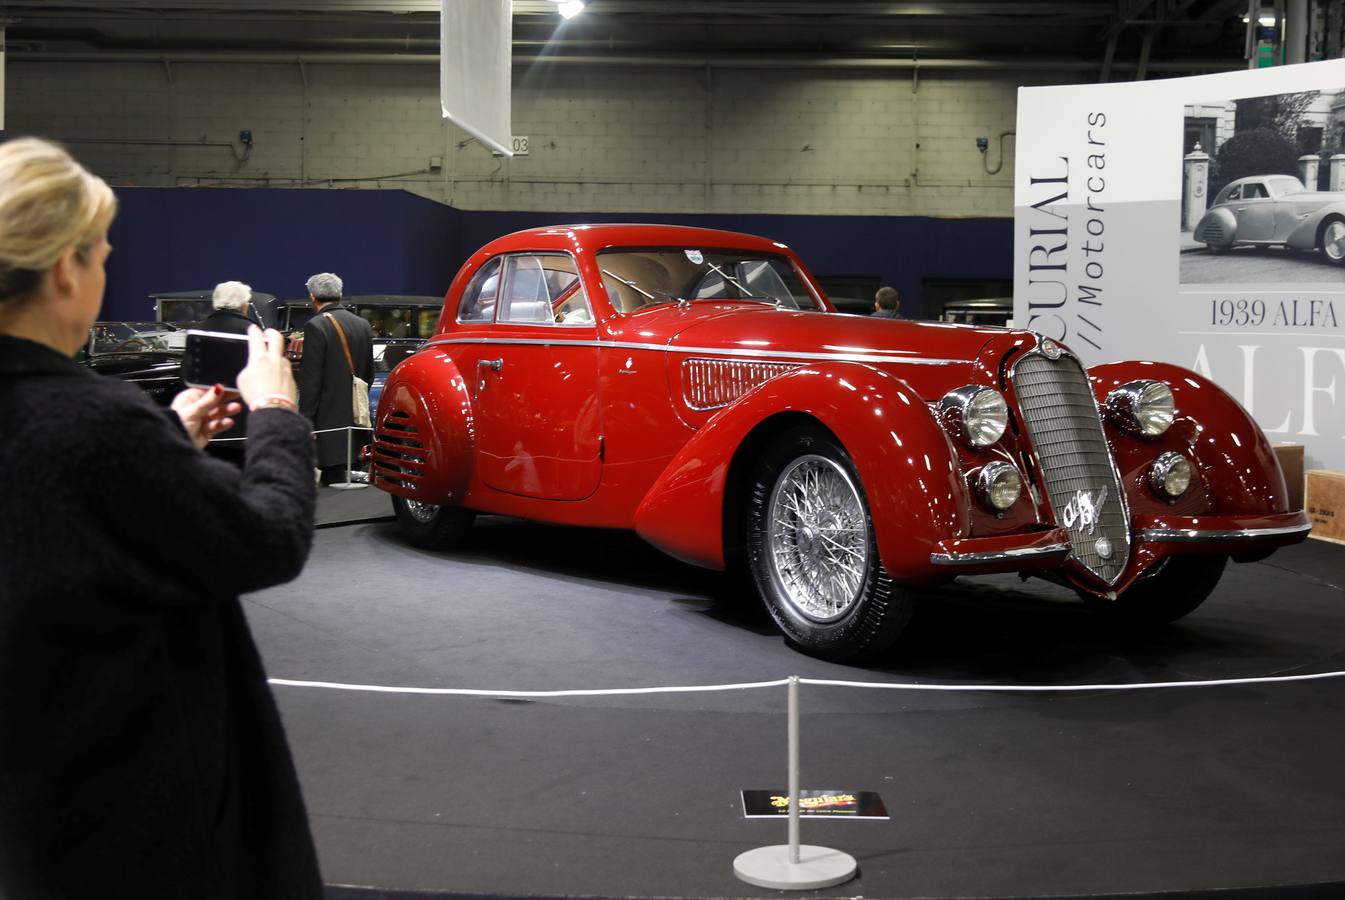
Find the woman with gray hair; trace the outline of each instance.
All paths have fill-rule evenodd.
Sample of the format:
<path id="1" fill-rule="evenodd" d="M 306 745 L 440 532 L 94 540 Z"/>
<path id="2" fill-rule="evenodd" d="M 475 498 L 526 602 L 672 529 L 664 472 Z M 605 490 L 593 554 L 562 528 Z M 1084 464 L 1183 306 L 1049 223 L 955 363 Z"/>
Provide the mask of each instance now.
<path id="1" fill-rule="evenodd" d="M 212 305 L 215 310 L 200 323 L 199 330 L 246 335 L 255 322 L 249 316 L 252 291 L 251 286 L 239 281 L 227 281 L 216 285 L 212 294 Z M 230 428 L 215 435 L 206 447 L 208 453 L 218 458 L 227 460 L 240 466 L 244 463 L 247 431 L 247 410 L 243 409 L 234 416 L 235 424 Z"/>
<path id="2" fill-rule="evenodd" d="M 30 900 L 81 898 L 321 898 L 322 887 L 308 821 L 280 719 L 238 596 L 297 577 L 311 546 L 315 499 L 309 426 L 296 412 L 294 383 L 278 332 L 248 331 L 249 359 L 233 396 L 220 388 L 183 390 L 164 411 L 132 384 L 96 374 L 73 361 L 101 307 L 115 198 L 109 187 L 52 143 L 30 138 L 0 144 L 0 489 L 7 514 L 0 517 L 0 896 Z M 242 470 L 206 456 L 200 449 L 245 406 L 250 409 L 248 460 Z"/>

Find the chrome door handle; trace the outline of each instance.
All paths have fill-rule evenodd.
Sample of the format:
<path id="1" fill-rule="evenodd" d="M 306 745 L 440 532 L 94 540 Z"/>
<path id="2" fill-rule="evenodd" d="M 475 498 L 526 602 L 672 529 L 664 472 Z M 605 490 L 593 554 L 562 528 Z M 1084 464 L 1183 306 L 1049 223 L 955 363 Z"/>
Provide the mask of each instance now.
<path id="1" fill-rule="evenodd" d="M 479 368 L 488 368 L 492 371 L 497 373 L 501 371 L 503 362 L 503 358 L 491 360 L 478 360 L 477 364 Z"/>

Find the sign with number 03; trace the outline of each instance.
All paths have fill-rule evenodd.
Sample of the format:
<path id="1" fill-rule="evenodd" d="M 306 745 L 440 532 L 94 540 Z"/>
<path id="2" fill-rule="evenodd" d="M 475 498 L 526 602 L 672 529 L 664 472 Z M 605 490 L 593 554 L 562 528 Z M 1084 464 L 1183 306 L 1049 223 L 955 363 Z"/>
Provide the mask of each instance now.
<path id="1" fill-rule="evenodd" d="M 512 136 L 512 151 L 515 156 L 524 156 L 529 155 L 529 136 Z"/>

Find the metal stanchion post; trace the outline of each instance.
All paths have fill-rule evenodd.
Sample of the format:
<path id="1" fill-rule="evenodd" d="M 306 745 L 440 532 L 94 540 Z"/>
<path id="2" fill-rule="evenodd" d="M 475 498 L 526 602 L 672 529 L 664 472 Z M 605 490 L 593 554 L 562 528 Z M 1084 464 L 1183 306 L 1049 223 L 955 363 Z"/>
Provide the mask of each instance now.
<path id="1" fill-rule="evenodd" d="M 351 460 L 353 449 L 353 434 L 354 426 L 349 426 L 346 428 L 347 434 L 347 449 L 346 482 L 330 485 L 332 488 L 341 490 L 360 489 L 367 488 L 369 485 L 365 483 L 352 482 L 352 471 Z"/>
<path id="2" fill-rule="evenodd" d="M 811 890 L 836 885 L 853 878 L 857 870 L 857 863 L 853 857 L 841 851 L 810 845 L 801 845 L 799 835 L 799 677 L 791 676 L 788 682 L 788 782 L 789 799 L 788 844 L 760 847 L 740 854 L 734 861 L 734 875 L 751 884 L 777 890 Z"/>

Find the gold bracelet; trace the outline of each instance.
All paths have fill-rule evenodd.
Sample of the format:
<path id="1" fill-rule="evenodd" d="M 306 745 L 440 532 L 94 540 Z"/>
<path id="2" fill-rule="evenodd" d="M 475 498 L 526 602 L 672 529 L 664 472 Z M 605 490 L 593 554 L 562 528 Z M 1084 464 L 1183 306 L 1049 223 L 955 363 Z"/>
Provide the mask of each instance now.
<path id="1" fill-rule="evenodd" d="M 297 403 L 287 395 L 283 394 L 270 394 L 263 397 L 254 404 L 250 406 L 250 410 L 254 412 L 266 408 L 281 408 L 293 412 L 298 412 Z"/>

